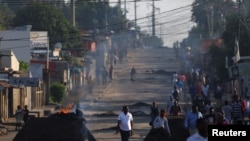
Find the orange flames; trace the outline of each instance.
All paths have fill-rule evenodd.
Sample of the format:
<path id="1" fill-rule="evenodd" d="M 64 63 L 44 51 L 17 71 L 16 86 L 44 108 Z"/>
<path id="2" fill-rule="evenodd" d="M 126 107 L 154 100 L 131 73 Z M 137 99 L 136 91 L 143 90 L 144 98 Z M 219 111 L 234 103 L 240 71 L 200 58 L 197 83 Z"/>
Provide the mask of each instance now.
<path id="1" fill-rule="evenodd" d="M 60 113 L 62 114 L 66 114 L 71 113 L 73 108 L 74 108 L 74 105 L 72 104 L 67 105 L 69 106 L 63 107 L 61 108 Z"/>

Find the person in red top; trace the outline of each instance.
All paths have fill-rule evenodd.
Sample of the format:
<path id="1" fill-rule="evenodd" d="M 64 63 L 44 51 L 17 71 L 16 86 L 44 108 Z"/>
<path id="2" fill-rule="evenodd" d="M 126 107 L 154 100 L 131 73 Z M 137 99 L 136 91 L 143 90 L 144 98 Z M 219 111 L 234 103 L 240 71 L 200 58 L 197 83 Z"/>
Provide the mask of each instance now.
<path id="1" fill-rule="evenodd" d="M 182 72 L 179 76 L 179 79 L 184 82 L 186 81 L 186 77 Z"/>
<path id="2" fill-rule="evenodd" d="M 198 82 L 196 85 L 196 94 L 197 96 L 201 96 L 202 86 L 201 82 Z"/>
<path id="3" fill-rule="evenodd" d="M 242 110 L 243 117 L 244 117 L 244 113 L 246 109 L 247 105 L 245 100 L 243 100 L 241 96 L 237 97 L 239 98 L 239 102 L 240 102 L 242 106 L 241 110 Z"/>

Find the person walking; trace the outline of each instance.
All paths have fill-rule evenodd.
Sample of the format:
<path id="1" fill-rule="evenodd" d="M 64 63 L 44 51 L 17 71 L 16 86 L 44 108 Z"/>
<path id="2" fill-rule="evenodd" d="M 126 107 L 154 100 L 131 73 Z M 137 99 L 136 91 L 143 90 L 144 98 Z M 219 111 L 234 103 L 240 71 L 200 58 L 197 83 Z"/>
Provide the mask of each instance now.
<path id="1" fill-rule="evenodd" d="M 234 124 L 238 124 L 236 123 L 240 120 L 243 120 L 242 107 L 242 105 L 239 100 L 239 97 L 236 96 L 233 100 L 232 104 L 231 102 L 232 111 L 231 115 L 232 115 L 231 117 L 233 125 Z"/>
<path id="2" fill-rule="evenodd" d="M 29 112 L 28 107 L 29 106 L 25 105 L 23 111 L 22 112 L 24 124 L 26 124 L 26 123 L 29 119 Z"/>
<path id="3" fill-rule="evenodd" d="M 131 81 L 134 82 L 136 78 L 136 73 L 137 73 L 135 68 L 134 65 L 131 69 L 130 73 Z"/>
<path id="4" fill-rule="evenodd" d="M 89 94 L 92 94 L 94 85 L 95 84 L 93 79 L 91 75 L 90 75 L 87 81 L 88 88 Z"/>
<path id="5" fill-rule="evenodd" d="M 214 107 L 210 107 L 209 112 L 206 116 L 205 114 L 205 118 L 208 120 L 208 124 L 211 125 L 215 124 L 216 120 L 215 122 L 216 116 L 216 115 Z"/>
<path id="6" fill-rule="evenodd" d="M 134 134 L 133 129 L 133 117 L 131 113 L 130 114 L 128 106 L 123 106 L 122 111 L 118 116 L 117 129 L 116 133 L 120 132 L 121 137 L 121 141 L 129 141 L 130 136 L 132 136 Z"/>
<path id="7" fill-rule="evenodd" d="M 107 82 L 108 72 L 105 66 L 103 66 L 102 71 L 102 80 L 104 86 Z"/>
<path id="8" fill-rule="evenodd" d="M 179 92 L 179 96 L 183 95 L 182 94 L 182 93 L 184 86 L 184 80 L 180 79 L 180 77 L 178 77 L 177 81 L 175 86 L 176 86 Z"/>
<path id="9" fill-rule="evenodd" d="M 168 140 L 169 137 L 171 137 L 171 133 L 170 128 L 168 122 L 168 120 L 166 116 L 166 112 L 165 109 L 161 109 L 160 111 L 160 115 L 155 118 L 153 122 L 153 127 L 155 131 L 156 135 L 155 137 L 156 137 L 158 141 L 164 141 Z"/>
<path id="10" fill-rule="evenodd" d="M 174 105 L 172 107 L 171 105 L 170 111 L 170 115 L 175 116 L 177 116 L 181 114 L 181 108 L 177 101 L 174 101 Z"/>
<path id="11" fill-rule="evenodd" d="M 16 110 L 15 113 L 16 122 L 16 126 L 15 130 L 17 131 L 21 129 L 22 123 L 22 110 L 20 105 L 18 105 Z"/>
<path id="12" fill-rule="evenodd" d="M 208 123 L 206 119 L 202 118 L 198 119 L 196 121 L 196 127 L 197 131 L 193 134 L 188 137 L 186 141 L 208 141 Z"/>
<path id="13" fill-rule="evenodd" d="M 192 111 L 188 112 L 185 118 L 185 120 L 184 125 L 186 129 L 188 129 L 190 135 L 194 134 L 194 132 L 195 134 L 197 130 L 196 126 L 196 123 L 197 119 L 202 118 L 203 118 L 203 116 L 201 112 L 199 111 L 198 110 L 198 106 L 194 105 L 192 105 Z"/>
<path id="14" fill-rule="evenodd" d="M 109 69 L 109 80 L 112 81 L 113 79 L 113 65 L 111 65 Z"/>
<path id="15" fill-rule="evenodd" d="M 172 97 L 173 97 L 175 101 L 179 101 L 180 92 L 176 85 L 174 85 L 172 92 L 171 90 Z"/>
<path id="16" fill-rule="evenodd" d="M 174 104 L 174 100 L 175 101 L 173 98 L 173 96 L 170 96 L 169 101 L 167 103 L 167 109 L 166 107 L 167 111 L 166 111 L 169 115 L 170 113 L 171 108 Z"/>
<path id="17" fill-rule="evenodd" d="M 222 110 L 224 111 L 225 116 L 229 121 L 230 125 L 232 122 L 231 116 L 232 114 L 232 109 L 231 105 L 230 105 L 228 100 L 225 100 L 224 102 L 224 106 L 222 106 Z"/>
<path id="18" fill-rule="evenodd" d="M 153 124 L 154 119 L 158 116 L 159 116 L 159 109 L 157 105 L 156 106 L 156 101 L 154 101 L 153 100 L 152 105 L 150 108 L 150 115 L 151 119 L 150 122 L 150 126 L 154 125 Z"/>
<path id="19" fill-rule="evenodd" d="M 173 85 L 176 85 L 176 83 L 178 80 L 178 75 L 176 71 L 175 71 L 172 76 Z"/>
<path id="20" fill-rule="evenodd" d="M 214 125 L 229 125 L 230 124 L 228 118 L 227 120 L 224 113 L 225 112 L 221 110 L 221 111 L 216 112 L 215 115 L 215 121 Z"/>

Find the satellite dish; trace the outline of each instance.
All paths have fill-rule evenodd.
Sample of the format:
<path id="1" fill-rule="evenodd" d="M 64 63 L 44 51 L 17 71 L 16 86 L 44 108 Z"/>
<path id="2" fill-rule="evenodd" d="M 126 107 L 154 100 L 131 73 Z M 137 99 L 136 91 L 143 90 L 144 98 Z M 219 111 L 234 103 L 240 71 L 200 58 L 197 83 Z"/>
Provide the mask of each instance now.
<path id="1" fill-rule="evenodd" d="M 58 42 L 54 45 L 54 49 L 61 49 L 62 47 L 62 43 Z"/>

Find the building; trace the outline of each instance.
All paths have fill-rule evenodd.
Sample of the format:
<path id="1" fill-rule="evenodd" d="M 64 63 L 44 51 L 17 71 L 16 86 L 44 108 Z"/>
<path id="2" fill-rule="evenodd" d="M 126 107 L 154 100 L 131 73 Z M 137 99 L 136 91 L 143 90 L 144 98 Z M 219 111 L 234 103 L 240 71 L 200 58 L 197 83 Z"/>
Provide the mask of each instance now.
<path id="1" fill-rule="evenodd" d="M 30 64 L 31 59 L 45 59 L 48 63 L 49 48 L 49 44 L 48 35 L 47 31 L 35 32 L 37 31 L 31 31 L 31 25 L 24 26 L 18 27 L 12 30 L 0 31 L 0 48 L 2 53 L 5 54 L 1 58 L 1 66 L 0 77 L 2 80 L 1 82 L 2 86 L 0 100 L 0 117 L 2 121 L 8 119 L 9 117 L 14 115 L 17 105 L 24 107 L 24 105 L 28 105 L 29 109 L 31 109 L 44 106 L 44 98 L 43 81 L 43 77 L 33 74 L 31 78 L 31 70 L 24 71 L 20 71 L 19 66 L 20 61 Z M 42 69 L 39 70 L 39 67 L 37 67 L 36 72 L 42 72 Z"/>
<path id="2" fill-rule="evenodd" d="M 49 42 L 48 35 L 47 31 L 29 31 L 31 30 L 31 26 L 27 25 L 22 28 L 23 29 L 17 28 L 13 30 L 0 31 L 1 42 L 0 43 L 0 49 L 11 50 L 12 50 L 18 60 L 19 61 L 23 61 L 27 63 L 30 63 L 31 58 L 37 57 L 43 57 L 47 56 L 49 47 Z"/>
<path id="3" fill-rule="evenodd" d="M 18 99 L 17 102 L 19 102 L 20 101 L 20 89 L 16 86 L 9 84 L 9 78 L 15 75 L 19 75 L 19 63 L 16 57 L 12 51 L 10 50 L 1 50 L 1 56 L 0 79 L 0 120 L 3 121 L 9 118 L 9 116 L 13 115 L 14 110 L 15 112 L 14 105 L 15 105 L 13 101 L 16 101 L 13 99 Z M 18 93 L 19 91 L 19 94 L 16 93 Z"/>

